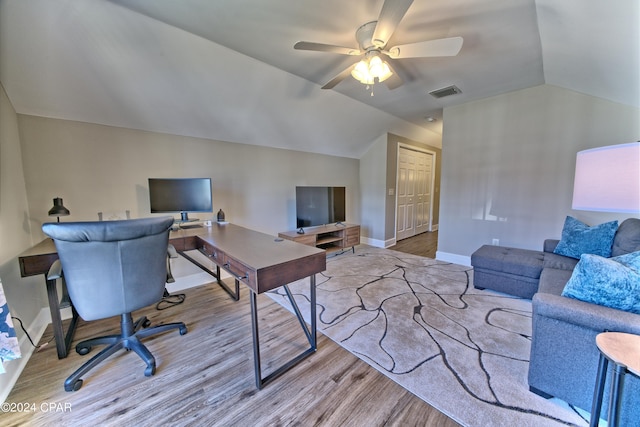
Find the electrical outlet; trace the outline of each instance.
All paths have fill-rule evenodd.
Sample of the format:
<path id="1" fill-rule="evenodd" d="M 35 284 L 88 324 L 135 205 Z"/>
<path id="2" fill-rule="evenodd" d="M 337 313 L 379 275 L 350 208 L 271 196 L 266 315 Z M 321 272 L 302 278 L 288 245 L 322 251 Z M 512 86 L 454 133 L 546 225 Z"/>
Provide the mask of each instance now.
<path id="1" fill-rule="evenodd" d="M 499 245 L 499 240 L 498 238 L 494 238 L 492 241 L 492 245 L 497 246 Z"/>

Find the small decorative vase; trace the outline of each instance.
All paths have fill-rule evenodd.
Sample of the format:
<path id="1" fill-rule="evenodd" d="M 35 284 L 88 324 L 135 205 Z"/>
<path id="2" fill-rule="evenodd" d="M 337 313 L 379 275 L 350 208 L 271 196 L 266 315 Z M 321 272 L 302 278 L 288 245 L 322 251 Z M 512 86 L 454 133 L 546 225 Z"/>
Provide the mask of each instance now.
<path id="1" fill-rule="evenodd" d="M 217 214 L 217 221 L 220 222 L 224 222 L 225 220 L 225 215 L 221 208 Z"/>

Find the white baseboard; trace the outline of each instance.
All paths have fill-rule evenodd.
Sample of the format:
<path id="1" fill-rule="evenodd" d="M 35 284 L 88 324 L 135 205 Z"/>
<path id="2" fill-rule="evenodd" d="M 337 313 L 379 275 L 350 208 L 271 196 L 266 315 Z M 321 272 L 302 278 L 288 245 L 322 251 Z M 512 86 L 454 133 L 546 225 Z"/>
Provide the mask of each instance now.
<path id="1" fill-rule="evenodd" d="M 371 246 L 376 247 L 384 248 L 389 247 L 385 244 L 388 242 L 377 239 L 374 239 L 366 237 L 361 237 L 361 243 Z"/>
<path id="2" fill-rule="evenodd" d="M 436 260 L 467 266 L 471 266 L 471 260 L 470 256 L 464 256 L 445 252 L 437 251 L 436 254 Z"/>
<path id="3" fill-rule="evenodd" d="M 21 358 L 4 363 L 5 373 L 0 376 L 0 402 L 4 403 L 26 365 L 29 359 L 35 350 L 24 333 L 19 341 L 20 350 L 22 354 Z M 41 309 L 34 321 L 29 325 L 24 326 L 34 343 L 38 343 L 50 321 L 50 313 L 48 307 Z"/>

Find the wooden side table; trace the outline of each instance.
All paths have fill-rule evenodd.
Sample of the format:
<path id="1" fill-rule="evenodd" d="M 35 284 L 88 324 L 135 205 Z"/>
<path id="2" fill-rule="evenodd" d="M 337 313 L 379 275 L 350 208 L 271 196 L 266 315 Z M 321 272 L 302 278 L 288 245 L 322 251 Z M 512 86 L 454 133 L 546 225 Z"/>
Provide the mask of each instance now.
<path id="1" fill-rule="evenodd" d="M 600 355 L 591 413 L 590 426 L 594 427 L 598 425 L 609 360 L 614 364 L 608 407 L 608 427 L 617 427 L 620 402 L 620 392 L 622 388 L 624 377 L 627 372 L 640 377 L 640 336 L 628 333 L 612 332 L 606 332 L 596 335 L 596 344 L 600 352 Z"/>

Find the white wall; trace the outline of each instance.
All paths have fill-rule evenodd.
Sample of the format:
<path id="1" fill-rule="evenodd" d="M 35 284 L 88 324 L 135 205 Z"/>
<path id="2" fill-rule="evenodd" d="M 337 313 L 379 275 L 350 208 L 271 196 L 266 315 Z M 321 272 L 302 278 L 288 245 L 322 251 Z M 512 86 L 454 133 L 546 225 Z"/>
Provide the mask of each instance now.
<path id="1" fill-rule="evenodd" d="M 483 244 L 491 244 L 493 238 L 499 239 L 501 245 L 541 250 L 544 238 L 559 238 L 565 217 L 571 215 L 589 224 L 595 224 L 614 219 L 624 219 L 630 215 L 572 211 L 571 204 L 576 153 L 581 150 L 601 146 L 631 142 L 640 139 L 640 110 L 553 86 L 543 85 L 457 106 L 446 108 L 444 112 L 442 185 L 438 250 L 438 258 L 461 261 Z"/>
<path id="2" fill-rule="evenodd" d="M 359 161 L 355 159 L 249 145 L 216 141 L 24 115 L 18 115 L 21 137 L 26 185 L 31 214 L 29 221 L 35 234 L 43 222 L 52 220 L 47 215 L 54 197 L 62 197 L 71 214 L 62 220 L 96 220 L 98 211 L 130 210 L 132 217 L 150 216 L 147 178 L 152 177 L 212 177 L 214 212 L 222 207 L 229 221 L 271 234 L 295 228 L 295 185 L 331 185 L 347 187 L 347 222 L 360 223 L 359 188 Z M 204 214 L 192 215 L 203 218 Z"/>
<path id="3" fill-rule="evenodd" d="M 46 302 L 44 280 L 42 276 L 21 279 L 17 256 L 32 245 L 28 215 L 28 206 L 22 165 L 17 116 L 1 85 L 0 87 L 0 276 L 11 314 L 22 320 L 32 336 L 39 335 L 45 325 L 36 325 L 35 321 Z M 4 401 L 13 384 L 17 378 L 27 357 L 33 349 L 20 328 L 18 321 L 13 321 L 24 358 L 5 363 L 6 374 L 0 375 L 0 402 Z"/>
<path id="4" fill-rule="evenodd" d="M 362 242 L 368 244 L 381 247 L 385 247 L 385 196 L 386 180 L 387 158 L 387 135 L 381 135 L 370 147 L 360 160 L 360 173 L 359 177 L 360 183 L 362 208 L 361 233 L 363 237 Z"/>

